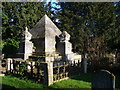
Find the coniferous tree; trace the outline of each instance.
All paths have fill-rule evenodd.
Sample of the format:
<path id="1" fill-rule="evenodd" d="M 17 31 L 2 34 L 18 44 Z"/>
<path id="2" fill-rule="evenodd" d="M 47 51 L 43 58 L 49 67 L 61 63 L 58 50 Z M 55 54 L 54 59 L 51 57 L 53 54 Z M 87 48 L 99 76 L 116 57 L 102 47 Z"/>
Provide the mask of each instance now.
<path id="1" fill-rule="evenodd" d="M 3 15 L 2 20 L 3 22 L 2 29 L 3 27 L 2 31 L 2 35 L 3 39 L 13 38 L 14 39 L 18 39 L 18 38 L 20 34 L 25 28 L 26 26 L 30 29 L 34 26 L 39 19 L 45 14 L 44 8 L 44 4 L 40 3 L 22 2 L 23 3 L 17 2 L 18 3 L 12 2 L 8 2 L 10 3 L 4 2 L 3 5 Z"/>
<path id="2" fill-rule="evenodd" d="M 48 13 L 47 10 L 49 7 L 50 6 L 45 3 L 36 2 L 32 3 L 34 2 L 3 2 L 2 5 L 3 5 L 2 12 L 2 38 L 4 43 L 3 48 L 3 53 L 8 54 L 6 55 L 13 54 L 18 51 L 16 51 L 18 47 L 19 42 L 21 33 L 24 31 L 26 26 L 30 29 L 45 15 L 43 14 L 48 14 L 49 16 L 50 10 Z M 9 51 L 11 52 L 7 52 L 7 48 L 11 49 Z M 12 53 L 13 51 L 11 50 L 15 50 L 14 53 Z M 47 8 L 45 7 L 48 6 Z"/>
<path id="3" fill-rule="evenodd" d="M 83 54 L 87 53 L 91 51 L 90 48 L 92 49 L 93 47 L 93 53 L 97 54 L 99 57 L 104 55 L 107 50 L 107 41 L 110 37 L 112 33 L 115 28 L 115 16 L 114 12 L 115 10 L 114 3 L 106 3 L 102 2 L 96 3 L 85 3 L 71 2 L 67 2 L 65 3 L 59 3 L 61 10 L 56 14 L 56 18 L 60 21 L 56 22 L 58 26 L 60 29 L 68 31 L 69 34 L 70 32 L 71 38 L 71 42 L 73 42 L 74 48 L 74 50 L 80 53 L 84 53 Z"/>

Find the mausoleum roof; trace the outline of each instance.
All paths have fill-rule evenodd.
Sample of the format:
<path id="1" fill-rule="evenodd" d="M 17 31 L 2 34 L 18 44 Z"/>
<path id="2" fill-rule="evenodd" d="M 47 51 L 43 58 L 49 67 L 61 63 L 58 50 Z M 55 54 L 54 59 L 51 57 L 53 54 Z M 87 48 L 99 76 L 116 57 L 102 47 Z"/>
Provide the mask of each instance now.
<path id="1" fill-rule="evenodd" d="M 43 38 L 47 36 L 48 37 L 52 35 L 54 36 L 58 36 L 62 33 L 61 32 L 57 27 L 51 20 L 47 15 L 45 15 L 38 21 L 40 22 L 36 22 L 38 23 L 30 30 L 30 32 L 32 35 L 32 39 L 39 38 Z"/>

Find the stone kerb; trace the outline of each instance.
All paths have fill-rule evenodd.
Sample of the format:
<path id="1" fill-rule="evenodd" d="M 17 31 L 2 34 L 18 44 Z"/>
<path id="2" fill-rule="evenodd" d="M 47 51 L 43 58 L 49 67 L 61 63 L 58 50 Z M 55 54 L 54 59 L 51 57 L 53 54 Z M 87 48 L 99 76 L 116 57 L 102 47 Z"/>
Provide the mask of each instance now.
<path id="1" fill-rule="evenodd" d="M 92 90 L 96 90 L 100 88 L 112 90 L 114 90 L 115 86 L 115 76 L 113 74 L 106 70 L 100 70 L 100 71 L 96 73 L 93 77 L 92 82 Z"/>

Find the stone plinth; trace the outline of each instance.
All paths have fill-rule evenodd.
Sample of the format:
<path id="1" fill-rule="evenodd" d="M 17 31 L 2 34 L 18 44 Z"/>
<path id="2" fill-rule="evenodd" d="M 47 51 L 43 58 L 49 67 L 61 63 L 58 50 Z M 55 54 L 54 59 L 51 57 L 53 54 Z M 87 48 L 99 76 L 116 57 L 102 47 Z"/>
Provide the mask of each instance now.
<path id="1" fill-rule="evenodd" d="M 72 54 L 67 54 L 66 56 L 67 58 L 65 59 L 70 60 L 80 60 L 80 62 L 82 58 L 81 55 L 74 53 L 70 53 Z"/>

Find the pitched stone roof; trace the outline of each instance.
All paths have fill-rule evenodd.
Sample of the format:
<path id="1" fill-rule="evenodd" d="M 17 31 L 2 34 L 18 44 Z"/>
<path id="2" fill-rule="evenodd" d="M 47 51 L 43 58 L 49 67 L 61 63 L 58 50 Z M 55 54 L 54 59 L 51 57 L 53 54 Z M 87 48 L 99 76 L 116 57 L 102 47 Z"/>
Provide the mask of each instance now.
<path id="1" fill-rule="evenodd" d="M 30 30 L 30 32 L 32 35 L 32 39 L 39 38 L 44 38 L 44 37 L 53 35 L 56 36 L 54 35 L 58 36 L 62 33 L 61 32 L 57 27 L 51 20 L 47 15 L 45 15 L 38 21 L 40 22 L 36 22 L 38 23 Z"/>

